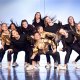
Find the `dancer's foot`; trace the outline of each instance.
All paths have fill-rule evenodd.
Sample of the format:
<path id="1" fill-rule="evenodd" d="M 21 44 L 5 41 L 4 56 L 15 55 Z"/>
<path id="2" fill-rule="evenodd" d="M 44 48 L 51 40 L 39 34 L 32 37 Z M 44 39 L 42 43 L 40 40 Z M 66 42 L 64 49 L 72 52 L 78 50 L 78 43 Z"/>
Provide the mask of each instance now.
<path id="1" fill-rule="evenodd" d="M 51 68 L 51 64 L 47 64 L 45 67 L 46 69 L 50 69 Z"/>
<path id="2" fill-rule="evenodd" d="M 15 67 L 19 66 L 15 61 L 12 65 L 12 67 Z"/>

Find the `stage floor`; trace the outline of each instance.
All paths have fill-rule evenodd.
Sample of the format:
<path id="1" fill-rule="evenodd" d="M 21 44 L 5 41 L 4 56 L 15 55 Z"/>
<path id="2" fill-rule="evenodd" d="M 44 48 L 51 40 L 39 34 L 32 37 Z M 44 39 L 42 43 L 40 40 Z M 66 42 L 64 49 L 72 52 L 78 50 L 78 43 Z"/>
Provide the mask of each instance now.
<path id="1" fill-rule="evenodd" d="M 63 70 L 57 71 L 55 68 L 55 71 L 53 65 L 52 68 L 48 70 L 43 66 L 42 66 L 37 70 L 27 71 L 25 70 L 23 65 L 20 65 L 23 63 L 20 63 L 18 67 L 14 68 L 11 67 L 11 70 L 7 70 L 6 65 L 8 64 L 4 63 L 3 62 L 3 66 L 1 70 L 0 68 L 0 80 L 80 80 L 80 69 L 75 69 L 75 67 L 71 64 L 67 65 L 69 66 L 68 70 Z"/>

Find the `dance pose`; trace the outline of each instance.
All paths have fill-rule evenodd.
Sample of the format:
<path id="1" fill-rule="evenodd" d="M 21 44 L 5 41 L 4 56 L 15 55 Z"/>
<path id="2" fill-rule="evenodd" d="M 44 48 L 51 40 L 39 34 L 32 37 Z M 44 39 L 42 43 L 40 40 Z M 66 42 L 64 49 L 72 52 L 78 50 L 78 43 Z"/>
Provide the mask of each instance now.
<path id="1" fill-rule="evenodd" d="M 60 64 L 60 58 L 59 53 L 57 53 L 56 47 L 55 43 L 51 40 L 47 39 L 41 39 L 41 37 L 39 33 L 37 31 L 34 35 L 35 42 L 33 50 L 33 53 L 31 57 L 32 61 L 32 66 L 27 67 L 27 70 L 30 70 L 35 68 L 35 59 L 36 55 L 40 56 L 40 54 L 45 54 L 47 57 L 47 62 L 49 66 L 50 64 L 50 56 L 51 54 L 53 58 L 56 58 L 54 59 L 58 61 L 58 68 Z M 51 49 L 53 50 L 49 50 L 49 45 L 51 45 Z"/>
<path id="2" fill-rule="evenodd" d="M 31 50 L 32 52 L 31 43 L 29 37 L 26 35 L 21 35 L 15 30 L 13 30 L 12 33 L 12 35 L 10 47 L 8 50 L 9 53 L 7 55 L 9 67 L 10 67 L 11 63 L 11 58 L 12 60 L 11 55 L 14 54 L 13 57 L 13 67 L 16 67 L 17 65 L 16 61 L 17 57 L 19 51 L 25 51 L 25 65 L 28 65 L 28 62 L 30 64 L 29 60 L 30 61 Z M 10 52 L 11 52 L 11 53 L 10 54 Z"/>
<path id="3" fill-rule="evenodd" d="M 2 45 L 0 49 L 0 67 L 2 67 L 2 61 L 6 50 L 10 48 L 10 41 L 11 43 L 10 38 L 11 35 L 9 29 L 8 31 L 8 27 L 6 23 L 2 23 L 1 28 L 2 28 L 1 41 L 1 45 Z"/>

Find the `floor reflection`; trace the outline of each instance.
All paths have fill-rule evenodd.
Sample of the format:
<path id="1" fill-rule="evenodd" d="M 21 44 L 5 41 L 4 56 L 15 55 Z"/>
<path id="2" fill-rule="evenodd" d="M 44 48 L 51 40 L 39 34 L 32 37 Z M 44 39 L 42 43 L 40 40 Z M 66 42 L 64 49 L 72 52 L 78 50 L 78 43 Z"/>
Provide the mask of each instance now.
<path id="1" fill-rule="evenodd" d="M 77 80 L 80 80 L 80 70 L 76 70 L 75 69 L 74 74 Z"/>
<path id="2" fill-rule="evenodd" d="M 2 69 L 0 69 L 0 80 L 6 80 L 3 73 Z"/>
<path id="3" fill-rule="evenodd" d="M 73 70 L 69 70 L 71 69 L 64 71 L 66 70 L 62 70 L 58 71 L 53 69 L 53 68 L 49 70 L 44 69 L 46 68 L 41 68 L 38 70 L 27 71 L 23 69 L 23 67 L 19 68 L 13 68 L 10 70 L 4 69 L 0 69 L 0 80 L 80 80 L 80 70 L 76 70 L 75 69 Z"/>
<path id="4" fill-rule="evenodd" d="M 25 71 L 25 80 L 42 80 L 40 78 L 39 71 Z"/>

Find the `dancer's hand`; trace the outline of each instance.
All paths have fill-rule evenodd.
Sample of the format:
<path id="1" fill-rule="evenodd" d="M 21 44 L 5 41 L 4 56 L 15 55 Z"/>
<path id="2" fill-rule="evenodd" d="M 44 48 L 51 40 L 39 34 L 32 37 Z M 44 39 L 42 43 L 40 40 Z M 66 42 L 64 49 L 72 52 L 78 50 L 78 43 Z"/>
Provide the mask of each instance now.
<path id="1" fill-rule="evenodd" d="M 58 51 L 55 49 L 54 48 L 53 53 L 56 53 Z"/>
<path id="2" fill-rule="evenodd" d="M 59 51 L 63 51 L 63 48 L 59 48 Z"/>
<path id="3" fill-rule="evenodd" d="M 0 49 L 4 49 L 4 46 L 1 45 Z"/>
<path id="4" fill-rule="evenodd" d="M 37 55 L 33 54 L 31 57 L 31 59 L 35 59 L 33 58 Z"/>

